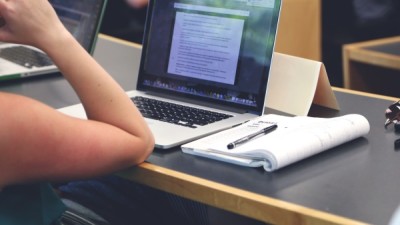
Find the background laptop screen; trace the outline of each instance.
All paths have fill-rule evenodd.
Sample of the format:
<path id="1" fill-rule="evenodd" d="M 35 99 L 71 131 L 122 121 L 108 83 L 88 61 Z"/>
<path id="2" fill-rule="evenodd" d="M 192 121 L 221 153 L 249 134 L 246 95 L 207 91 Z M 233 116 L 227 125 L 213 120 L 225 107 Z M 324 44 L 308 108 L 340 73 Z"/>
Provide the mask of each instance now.
<path id="1" fill-rule="evenodd" d="M 260 112 L 263 108 L 268 77 L 274 45 L 280 8 L 280 0 L 154 0 L 150 2 L 145 34 L 143 44 L 143 52 L 137 90 L 149 91 L 154 90 L 183 95 L 189 95 L 212 102 L 237 107 L 239 105 L 243 110 Z"/>
<path id="2" fill-rule="evenodd" d="M 105 4 L 105 0 L 50 0 L 51 3 L 60 19 L 64 25 L 74 36 L 80 43 L 85 49 L 92 53 L 94 43 L 98 32 L 99 24 L 97 24 L 101 22 L 101 18 L 104 9 L 103 4 Z"/>

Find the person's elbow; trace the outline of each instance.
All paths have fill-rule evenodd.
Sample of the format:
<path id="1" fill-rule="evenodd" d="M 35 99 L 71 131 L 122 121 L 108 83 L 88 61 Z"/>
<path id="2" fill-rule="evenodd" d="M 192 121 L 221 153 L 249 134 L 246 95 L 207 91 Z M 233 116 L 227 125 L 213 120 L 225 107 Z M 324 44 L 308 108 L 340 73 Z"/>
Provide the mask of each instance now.
<path id="1" fill-rule="evenodd" d="M 145 143 L 144 156 L 141 162 L 143 162 L 150 156 L 153 151 L 155 147 L 155 141 L 154 137 L 152 133 L 150 133 L 146 139 Z"/>
<path id="2" fill-rule="evenodd" d="M 154 137 L 151 132 L 145 135 L 145 136 L 140 138 L 140 144 L 139 150 L 140 148 L 140 154 L 136 156 L 135 164 L 139 164 L 143 162 L 150 156 L 153 151 L 155 146 L 155 142 Z"/>

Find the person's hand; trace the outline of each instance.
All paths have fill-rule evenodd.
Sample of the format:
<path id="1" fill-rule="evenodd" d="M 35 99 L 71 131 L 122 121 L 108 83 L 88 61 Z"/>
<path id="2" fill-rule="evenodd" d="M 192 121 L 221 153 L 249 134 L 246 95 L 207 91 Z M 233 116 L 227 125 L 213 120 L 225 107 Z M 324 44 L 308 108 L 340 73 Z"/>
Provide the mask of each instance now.
<path id="1" fill-rule="evenodd" d="M 60 34 L 66 31 L 48 0 L 0 0 L 0 17 L 4 21 L 0 21 L 0 37 L 0 41 L 5 42 L 11 42 L 31 45 L 41 48 L 49 41 L 56 38 L 61 38 Z"/>
<path id="2" fill-rule="evenodd" d="M 146 6 L 147 6 L 148 2 L 148 0 L 126 0 L 127 4 L 134 8 L 142 8 Z"/>

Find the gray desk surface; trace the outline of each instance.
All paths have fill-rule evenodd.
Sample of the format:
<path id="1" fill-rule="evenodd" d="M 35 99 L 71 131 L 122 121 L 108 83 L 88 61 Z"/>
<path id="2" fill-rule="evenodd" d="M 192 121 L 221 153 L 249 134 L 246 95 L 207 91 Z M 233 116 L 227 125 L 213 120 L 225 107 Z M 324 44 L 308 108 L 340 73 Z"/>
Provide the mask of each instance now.
<path id="1" fill-rule="evenodd" d="M 393 212 L 400 203 L 400 152 L 395 151 L 393 143 L 400 135 L 395 133 L 392 127 L 387 130 L 384 129 L 384 110 L 392 101 L 366 96 L 351 94 L 340 91 L 334 91 L 341 107 L 341 111 L 334 111 L 314 106 L 310 112 L 311 116 L 329 117 L 351 113 L 358 113 L 367 117 L 371 125 L 371 132 L 366 136 L 307 159 L 273 173 L 268 173 L 260 169 L 246 168 L 184 154 L 178 148 L 166 151 L 156 150 L 148 160 L 150 164 L 204 179 L 242 190 L 323 212 L 336 215 L 371 224 L 387 224 Z M 12 92 L 33 97 L 46 103 L 56 108 L 71 104 L 78 103 L 78 99 L 61 75 L 54 74 L 49 76 L 4 82 L 0 83 L 0 91 Z M 133 78 L 137 68 L 135 61 L 138 54 L 128 53 L 124 55 L 118 45 L 114 45 L 102 37 L 99 41 L 94 57 L 113 74 L 116 79 L 126 90 L 134 88 L 135 82 Z M 117 65 L 113 62 L 129 62 L 126 57 L 132 58 L 132 64 Z M 108 51 L 110 46 L 116 49 L 115 56 Z"/>
<path id="2" fill-rule="evenodd" d="M 365 49 L 369 50 L 383 53 L 393 55 L 400 56 L 400 42 L 397 42 L 393 43 L 389 43 L 380 45 L 365 47 Z"/>

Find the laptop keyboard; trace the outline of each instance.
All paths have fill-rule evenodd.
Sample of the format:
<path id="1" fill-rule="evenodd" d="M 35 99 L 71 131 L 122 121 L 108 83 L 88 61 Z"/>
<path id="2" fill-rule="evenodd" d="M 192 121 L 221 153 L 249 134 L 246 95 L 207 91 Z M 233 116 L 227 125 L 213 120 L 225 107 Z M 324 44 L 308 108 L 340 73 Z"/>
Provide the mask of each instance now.
<path id="1" fill-rule="evenodd" d="M 53 63 L 49 57 L 45 54 L 41 52 L 22 46 L 15 46 L 6 48 L 0 50 L 0 57 L 7 60 L 11 61 L 19 65 L 23 66 L 27 68 L 38 67 L 42 67 L 46 66 L 53 65 Z"/>
<path id="2" fill-rule="evenodd" d="M 148 118 L 181 125 L 186 126 L 192 128 L 197 128 L 198 126 L 202 126 L 231 117 L 233 116 L 231 115 L 209 111 L 167 102 L 144 97 L 133 97 L 132 100 L 140 111 L 144 117 Z"/>

